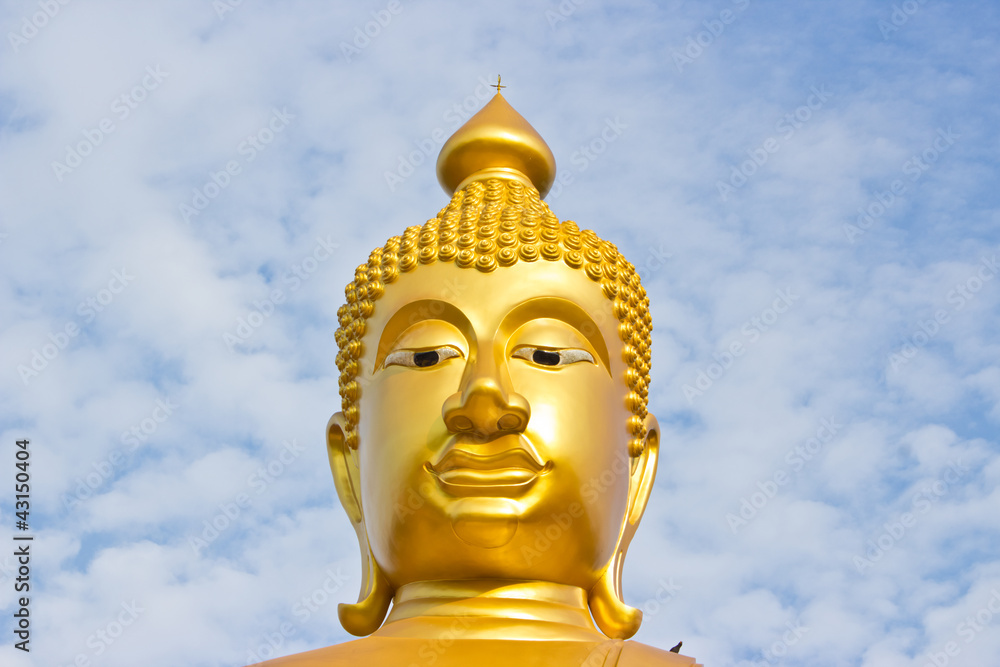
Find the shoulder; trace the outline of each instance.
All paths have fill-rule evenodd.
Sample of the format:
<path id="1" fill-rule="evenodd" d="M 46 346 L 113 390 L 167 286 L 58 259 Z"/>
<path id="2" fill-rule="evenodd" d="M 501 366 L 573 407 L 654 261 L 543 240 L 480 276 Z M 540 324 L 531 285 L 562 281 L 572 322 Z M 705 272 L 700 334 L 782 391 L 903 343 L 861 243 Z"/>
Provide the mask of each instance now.
<path id="1" fill-rule="evenodd" d="M 700 667 L 693 658 L 653 647 L 633 641 L 625 641 L 618 665 L 624 667 L 652 665 Z"/>
<path id="2" fill-rule="evenodd" d="M 376 648 L 368 638 L 363 638 L 336 645 L 283 657 L 256 664 L 251 667 L 336 667 L 342 665 L 357 665 L 367 658 L 373 658 Z"/>
<path id="3" fill-rule="evenodd" d="M 450 642 L 446 651 L 425 639 L 367 637 L 337 645 L 284 657 L 257 664 L 252 667 L 325 667 L 354 666 L 364 664 L 402 664 L 404 660 L 417 656 L 425 658 L 441 667 L 473 664 L 486 658 L 501 655 L 511 664 L 530 665 L 583 665 L 587 667 L 645 667 L 661 665 L 671 667 L 701 667 L 691 658 L 630 641 L 613 640 L 595 644 L 578 642 L 544 642 L 544 646 L 528 641 L 471 640 Z"/>

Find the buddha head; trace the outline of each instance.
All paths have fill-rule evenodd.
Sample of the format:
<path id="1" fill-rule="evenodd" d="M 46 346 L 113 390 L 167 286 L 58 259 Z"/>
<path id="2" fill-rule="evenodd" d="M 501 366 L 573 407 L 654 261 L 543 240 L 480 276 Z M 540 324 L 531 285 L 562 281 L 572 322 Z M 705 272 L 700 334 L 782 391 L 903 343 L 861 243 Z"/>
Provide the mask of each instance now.
<path id="1" fill-rule="evenodd" d="M 498 95 L 445 144 L 438 162 L 438 178 L 453 198 L 434 219 L 409 228 L 372 252 L 347 288 L 336 335 L 342 408 L 328 423 L 328 451 L 339 497 L 357 533 L 364 569 L 359 603 L 340 605 L 340 621 L 351 634 L 368 635 L 380 627 L 395 591 L 409 583 L 446 580 L 488 580 L 554 583 L 583 588 L 596 624 L 610 638 L 628 638 L 638 629 L 642 613 L 624 604 L 620 584 L 624 558 L 652 489 L 658 453 L 658 425 L 647 411 L 651 318 L 638 274 L 611 243 L 554 216 L 542 199 L 554 181 L 555 161 L 542 138 Z"/>

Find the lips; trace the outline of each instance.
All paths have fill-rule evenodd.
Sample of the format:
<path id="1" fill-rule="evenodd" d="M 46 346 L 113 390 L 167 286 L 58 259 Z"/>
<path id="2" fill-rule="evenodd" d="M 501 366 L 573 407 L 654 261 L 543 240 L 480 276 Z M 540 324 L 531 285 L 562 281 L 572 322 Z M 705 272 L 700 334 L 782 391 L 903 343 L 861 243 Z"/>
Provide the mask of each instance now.
<path id="1" fill-rule="evenodd" d="M 552 467 L 552 462 L 542 464 L 526 450 L 520 447 L 514 447 L 497 453 L 487 454 L 476 453 L 455 446 L 436 465 L 428 462 L 423 467 L 434 476 L 445 490 L 457 495 L 511 495 L 527 491 L 541 475 L 546 474 Z"/>

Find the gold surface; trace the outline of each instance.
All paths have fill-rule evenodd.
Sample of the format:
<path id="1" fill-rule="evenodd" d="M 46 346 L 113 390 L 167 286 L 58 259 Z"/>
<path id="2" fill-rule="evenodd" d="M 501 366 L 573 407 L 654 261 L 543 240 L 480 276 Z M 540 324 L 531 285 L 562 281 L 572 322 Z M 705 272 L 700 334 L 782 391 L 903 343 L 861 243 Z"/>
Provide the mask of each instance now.
<path id="1" fill-rule="evenodd" d="M 437 163 L 438 180 L 449 195 L 460 189 L 473 180 L 495 177 L 517 180 L 536 189 L 543 199 L 554 182 L 556 171 L 555 159 L 549 147 L 537 132 L 498 92 L 483 108 L 454 133 L 443 145 Z"/>
<path id="2" fill-rule="evenodd" d="M 498 96 L 444 145 L 438 167 L 443 185 L 459 188 L 436 218 L 407 230 L 373 252 L 348 286 L 336 336 L 342 409 L 327 424 L 328 453 L 339 497 L 358 535 L 364 576 L 358 603 L 339 605 L 342 626 L 362 639 L 265 663 L 270 666 L 385 665 L 694 665 L 694 659 L 627 641 L 639 627 L 642 614 L 621 599 L 621 574 L 625 556 L 652 491 L 659 449 L 659 428 L 647 410 L 651 323 L 646 296 L 633 267 L 611 244 L 569 222 L 559 222 L 540 198 L 537 181 L 554 178 L 554 160 L 539 172 L 524 159 L 525 141 L 505 143 L 503 122 L 513 123 L 513 135 L 531 128 Z"/>

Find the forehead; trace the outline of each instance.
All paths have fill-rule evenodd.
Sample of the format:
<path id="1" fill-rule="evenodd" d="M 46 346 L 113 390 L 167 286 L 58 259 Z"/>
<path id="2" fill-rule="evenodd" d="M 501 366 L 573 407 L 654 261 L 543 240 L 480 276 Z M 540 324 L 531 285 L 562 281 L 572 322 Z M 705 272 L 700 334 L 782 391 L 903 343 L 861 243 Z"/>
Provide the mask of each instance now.
<path id="1" fill-rule="evenodd" d="M 604 294 L 599 283 L 589 279 L 584 271 L 571 268 L 563 263 L 540 260 L 535 262 L 522 262 L 486 273 L 473 268 L 461 268 L 452 263 L 439 262 L 427 265 L 420 265 L 385 287 L 382 297 L 377 300 L 364 337 L 378 337 L 388 320 L 402 308 L 421 301 L 444 302 L 458 309 L 476 330 L 481 332 L 494 331 L 509 313 L 525 302 L 543 297 L 553 297 L 551 305 L 533 309 L 536 318 L 554 316 L 558 306 L 557 301 L 567 301 L 579 308 L 595 324 L 610 348 L 617 339 L 618 324 L 611 301 Z M 414 321 L 437 318 L 433 307 L 414 310 Z M 546 312 L 546 307 L 554 310 L 551 314 Z"/>

